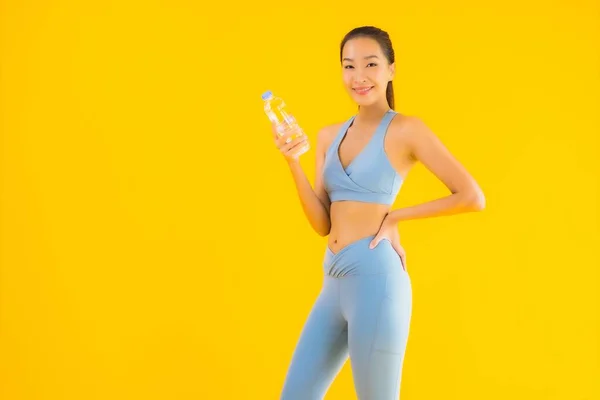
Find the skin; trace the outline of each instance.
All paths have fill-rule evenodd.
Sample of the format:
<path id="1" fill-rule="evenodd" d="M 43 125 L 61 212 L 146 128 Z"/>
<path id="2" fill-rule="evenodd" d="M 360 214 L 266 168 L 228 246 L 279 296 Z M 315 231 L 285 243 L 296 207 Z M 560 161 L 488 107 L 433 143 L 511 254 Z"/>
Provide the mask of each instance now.
<path id="1" fill-rule="evenodd" d="M 371 235 L 376 235 L 371 244 L 372 249 L 383 239 L 389 240 L 402 259 L 406 269 L 406 252 L 400 242 L 398 222 L 406 220 L 442 216 L 484 210 L 485 198 L 478 184 L 468 172 L 420 118 L 398 113 L 390 123 L 384 143 L 385 153 L 398 174 L 405 178 L 416 163 L 420 162 L 449 189 L 450 195 L 413 206 L 392 210 L 391 206 L 353 201 L 342 201 L 331 203 L 324 187 L 322 172 L 326 152 L 342 126 L 343 122 L 324 127 L 317 133 L 316 154 L 316 173 L 313 190 L 304 174 L 298 160 L 293 157 L 294 147 L 302 145 L 308 138 L 304 135 L 285 144 L 292 133 L 279 137 L 273 128 L 275 144 L 284 156 L 292 173 L 304 211 L 314 229 L 322 236 L 328 236 L 328 247 L 335 253 L 356 240 Z M 365 147 L 385 113 L 390 109 L 386 97 L 387 83 L 395 76 L 395 63 L 390 65 L 376 40 L 359 36 L 346 42 L 342 52 L 342 81 L 348 94 L 360 108 L 353 123 L 339 147 L 339 157 L 345 168 Z M 359 95 L 353 88 L 367 86 L 372 88 L 367 95 Z"/>

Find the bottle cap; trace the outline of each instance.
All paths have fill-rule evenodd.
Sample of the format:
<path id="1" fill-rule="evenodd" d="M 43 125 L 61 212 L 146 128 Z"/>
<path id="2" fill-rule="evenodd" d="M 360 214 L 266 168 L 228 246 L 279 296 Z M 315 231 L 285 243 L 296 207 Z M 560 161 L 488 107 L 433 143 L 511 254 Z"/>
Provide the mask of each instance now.
<path id="1" fill-rule="evenodd" d="M 273 95 L 271 91 L 267 91 L 263 93 L 261 97 L 262 97 L 262 100 L 267 100 L 273 97 Z"/>

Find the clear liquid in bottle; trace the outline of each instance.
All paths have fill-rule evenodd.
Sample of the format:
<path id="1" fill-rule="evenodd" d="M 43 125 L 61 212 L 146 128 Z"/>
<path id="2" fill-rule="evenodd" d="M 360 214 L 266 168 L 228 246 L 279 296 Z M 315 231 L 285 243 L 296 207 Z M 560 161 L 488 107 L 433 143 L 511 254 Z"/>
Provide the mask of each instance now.
<path id="1" fill-rule="evenodd" d="M 297 132 L 287 139 L 287 143 L 296 138 L 305 134 L 298 124 L 294 117 L 289 111 L 285 103 L 282 98 L 273 95 L 272 91 L 267 91 L 261 95 L 264 102 L 264 111 L 268 118 L 275 124 L 277 133 L 281 136 L 290 131 L 294 131 Z M 297 158 L 308 151 L 310 149 L 310 145 L 308 141 L 306 141 L 301 145 L 297 146 L 294 148 L 292 157 Z"/>

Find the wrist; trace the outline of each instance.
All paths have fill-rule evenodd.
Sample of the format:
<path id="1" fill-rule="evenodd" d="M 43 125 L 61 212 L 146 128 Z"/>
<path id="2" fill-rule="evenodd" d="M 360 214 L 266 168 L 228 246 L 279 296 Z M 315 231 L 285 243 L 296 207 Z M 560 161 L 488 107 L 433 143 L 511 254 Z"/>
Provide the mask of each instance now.
<path id="1" fill-rule="evenodd" d="M 286 161 L 288 165 L 288 167 L 293 168 L 291 169 L 296 168 L 300 166 L 300 163 L 298 158 L 286 158 Z"/>
<path id="2" fill-rule="evenodd" d="M 396 209 L 388 213 L 387 219 L 388 219 L 390 224 L 392 224 L 396 225 L 401 221 L 403 220 L 403 209 L 399 208 L 401 209 Z"/>

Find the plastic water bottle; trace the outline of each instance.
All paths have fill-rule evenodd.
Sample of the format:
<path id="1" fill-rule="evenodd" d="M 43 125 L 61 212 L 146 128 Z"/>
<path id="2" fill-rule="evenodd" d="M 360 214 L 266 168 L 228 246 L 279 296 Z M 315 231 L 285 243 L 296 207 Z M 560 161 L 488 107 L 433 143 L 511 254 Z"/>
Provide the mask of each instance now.
<path id="1" fill-rule="evenodd" d="M 275 124 L 277 133 L 281 136 L 290 131 L 295 131 L 296 133 L 286 140 L 286 144 L 292 140 L 305 134 L 287 108 L 285 103 L 282 98 L 275 96 L 271 91 L 267 91 L 262 94 L 262 98 L 264 102 L 264 111 L 270 120 Z M 303 145 L 294 147 L 294 152 L 292 156 L 296 158 L 308 151 L 310 149 L 310 145 L 308 141 L 305 141 Z"/>

